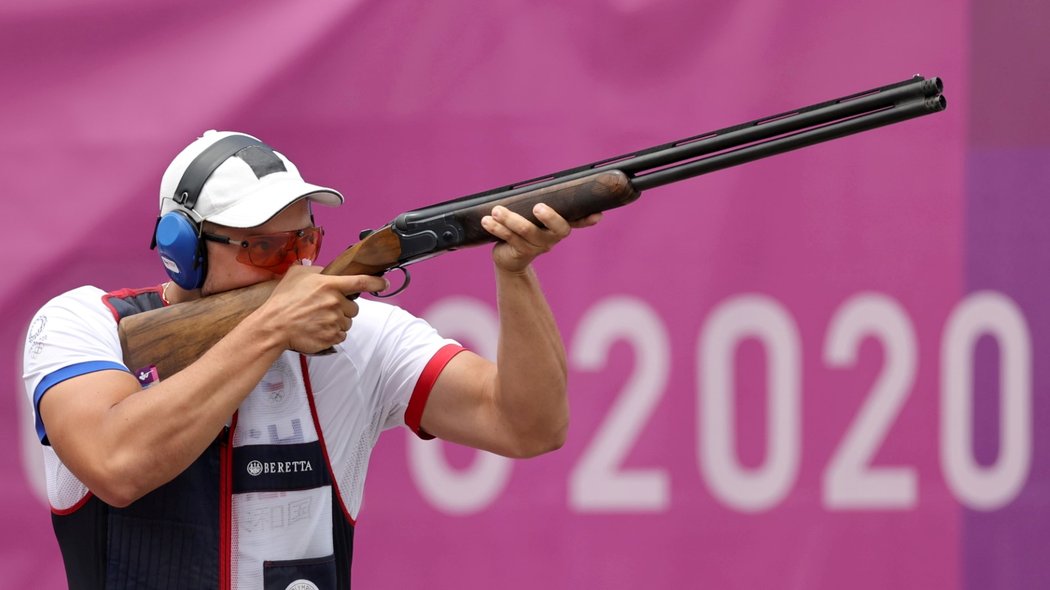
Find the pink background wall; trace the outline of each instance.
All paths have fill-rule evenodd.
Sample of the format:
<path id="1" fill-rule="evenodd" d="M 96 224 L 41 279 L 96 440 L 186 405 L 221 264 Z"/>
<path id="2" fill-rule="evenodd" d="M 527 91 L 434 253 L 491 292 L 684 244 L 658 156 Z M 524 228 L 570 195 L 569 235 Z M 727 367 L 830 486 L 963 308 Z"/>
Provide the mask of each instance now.
<path id="1" fill-rule="evenodd" d="M 105 289 L 160 283 L 165 277 L 148 244 L 161 172 L 175 153 L 206 128 L 235 129 L 256 135 L 293 159 L 309 180 L 342 188 L 350 200 L 343 209 L 318 211 L 329 237 L 324 259 L 404 210 L 901 80 L 917 73 L 944 78 L 950 109 L 941 114 L 648 192 L 632 207 L 613 212 L 595 229 L 580 232 L 537 265 L 569 349 L 573 426 L 565 449 L 529 462 L 508 462 L 439 443 L 417 444 L 399 430 L 384 435 L 374 456 L 357 536 L 353 581 L 361 587 L 550 588 L 889 588 L 1029 587 L 1044 576 L 1037 550 L 1050 540 L 1044 500 L 1032 491 L 1047 482 L 1039 347 L 1050 329 L 1040 314 L 1040 270 L 1010 266 L 1048 250 L 1040 232 L 1016 233 L 1027 206 L 996 192 L 1003 167 L 1020 160 L 979 151 L 994 136 L 996 150 L 1020 149 L 1032 164 L 1010 177 L 1018 187 L 1044 177 L 1049 132 L 1030 113 L 1028 87 L 1046 84 L 1039 35 L 1021 33 L 1039 10 L 1018 2 L 995 21 L 973 17 L 989 11 L 984 1 L 736 2 L 617 0 L 506 2 L 150 3 L 15 0 L 0 10 L 0 157 L 7 217 L 8 271 L 0 287 L 0 372 L 10 394 L 0 398 L 3 527 L 0 577 L 6 585 L 60 588 L 64 580 L 34 462 L 38 460 L 20 387 L 20 343 L 32 312 L 56 293 L 88 282 Z M 486 249 L 451 254 L 415 268 L 413 286 L 396 301 L 483 353 L 492 345 L 493 287 Z M 1022 69 L 1011 52 L 975 54 L 975 48 L 1013 43 L 1028 53 Z M 981 526 L 996 530 L 1006 545 L 999 553 L 976 540 Z M 1001 392 L 996 375 L 1018 376 L 1021 387 Z M 975 140 L 973 128 L 1021 130 Z M 1021 70 L 1007 80 L 994 76 L 1006 63 Z M 952 380 L 977 375 L 971 391 Z M 986 124 L 994 111 L 1006 126 Z"/>

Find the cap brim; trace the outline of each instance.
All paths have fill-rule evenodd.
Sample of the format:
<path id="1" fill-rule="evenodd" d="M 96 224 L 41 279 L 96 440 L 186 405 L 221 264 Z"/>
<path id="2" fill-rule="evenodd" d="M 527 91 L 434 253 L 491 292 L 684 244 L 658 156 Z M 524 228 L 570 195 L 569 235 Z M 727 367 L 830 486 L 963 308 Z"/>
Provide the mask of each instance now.
<path id="1" fill-rule="evenodd" d="M 311 184 L 298 179 L 288 178 L 266 183 L 251 194 L 246 195 L 229 208 L 206 217 L 206 221 L 222 226 L 240 228 L 250 228 L 264 224 L 293 203 L 305 198 L 324 205 L 337 206 L 344 202 L 344 198 L 339 192 L 332 189 Z"/>

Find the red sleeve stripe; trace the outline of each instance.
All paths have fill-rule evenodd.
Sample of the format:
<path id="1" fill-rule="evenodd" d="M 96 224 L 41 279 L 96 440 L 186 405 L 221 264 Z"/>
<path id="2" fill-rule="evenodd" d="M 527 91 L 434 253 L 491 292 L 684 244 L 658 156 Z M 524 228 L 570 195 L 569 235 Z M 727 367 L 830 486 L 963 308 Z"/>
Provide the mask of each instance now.
<path id="1" fill-rule="evenodd" d="M 415 386 L 405 413 L 405 423 L 416 435 L 425 440 L 433 439 L 434 437 L 421 428 L 422 415 L 433 386 L 441 372 L 450 360 L 465 348 L 454 344 L 448 344 L 437 351 L 424 368 Z"/>

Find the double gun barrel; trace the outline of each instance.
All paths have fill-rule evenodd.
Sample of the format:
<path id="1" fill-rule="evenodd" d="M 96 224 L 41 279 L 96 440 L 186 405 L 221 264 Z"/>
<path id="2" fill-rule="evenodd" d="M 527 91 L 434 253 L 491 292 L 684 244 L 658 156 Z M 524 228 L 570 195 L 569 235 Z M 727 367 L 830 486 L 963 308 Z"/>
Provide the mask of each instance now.
<path id="1" fill-rule="evenodd" d="M 549 204 L 570 221 L 632 202 L 642 191 L 793 150 L 945 110 L 946 103 L 940 78 L 916 76 L 904 81 L 657 146 L 403 213 L 389 225 L 399 239 L 402 251 L 399 263 L 403 266 L 448 250 L 494 240 L 480 226 L 480 219 L 496 205 L 504 205 L 538 223 L 530 211 L 537 202 Z"/>

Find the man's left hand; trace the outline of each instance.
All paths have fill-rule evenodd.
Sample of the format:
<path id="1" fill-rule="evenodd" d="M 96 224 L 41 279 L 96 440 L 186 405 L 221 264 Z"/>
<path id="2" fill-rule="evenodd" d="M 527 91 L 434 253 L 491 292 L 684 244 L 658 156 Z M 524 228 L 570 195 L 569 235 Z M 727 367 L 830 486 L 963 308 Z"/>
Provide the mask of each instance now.
<path id="1" fill-rule="evenodd" d="M 501 240 L 493 249 L 493 261 L 499 269 L 513 273 L 520 273 L 525 271 L 536 257 L 547 252 L 559 242 L 570 235 L 572 229 L 595 225 L 601 218 L 601 213 L 597 213 L 575 222 L 570 223 L 550 207 L 541 203 L 533 207 L 533 214 L 546 227 L 539 227 L 520 215 L 502 206 L 495 206 L 490 215 L 484 217 L 481 222 L 484 229 Z"/>

